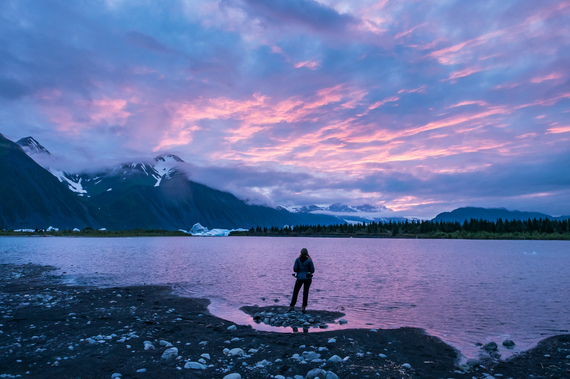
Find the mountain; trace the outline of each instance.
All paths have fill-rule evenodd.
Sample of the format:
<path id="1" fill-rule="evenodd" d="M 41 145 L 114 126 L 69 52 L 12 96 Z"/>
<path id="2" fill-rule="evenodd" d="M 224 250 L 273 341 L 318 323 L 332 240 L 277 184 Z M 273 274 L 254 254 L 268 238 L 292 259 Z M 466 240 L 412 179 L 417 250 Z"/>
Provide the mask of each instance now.
<path id="1" fill-rule="evenodd" d="M 85 203 L 63 185 L 52 175 L 28 156 L 20 146 L 10 141 L 0 134 L 0 228 L 6 229 L 25 228 L 45 228 L 52 226 L 63 228 L 101 227 L 102 216 L 96 208 Z M 30 144 L 34 147 L 41 147 L 41 145 Z"/>
<path id="2" fill-rule="evenodd" d="M 565 219 L 569 219 L 570 216 L 553 217 L 553 216 L 537 212 L 511 211 L 504 208 L 487 208 L 466 207 L 456 209 L 450 212 L 444 212 L 437 215 L 432 221 L 445 222 L 458 222 L 462 223 L 467 220 L 473 219 L 490 221 L 494 222 L 499 219 L 506 220 L 516 220 L 525 221 L 529 219 L 550 219 L 554 220 Z"/>
<path id="3" fill-rule="evenodd" d="M 306 213 L 317 212 L 333 214 L 335 213 L 342 214 L 369 213 L 376 213 L 385 212 L 391 210 L 383 206 L 374 206 L 369 204 L 357 205 L 348 205 L 340 203 L 335 203 L 328 206 L 311 205 L 298 207 L 292 207 L 290 210 L 297 213 Z"/>
<path id="4" fill-rule="evenodd" d="M 32 137 L 26 137 L 22 138 L 15 143 L 21 146 L 25 153 L 29 155 L 40 154 L 44 154 L 51 155 L 51 153 L 37 141 Z"/>
<path id="5" fill-rule="evenodd" d="M 87 172 L 73 173 L 46 167 L 56 181 L 77 199 L 89 205 L 101 215 L 103 226 L 109 229 L 164 229 L 168 230 L 189 229 L 195 224 L 199 223 L 209 228 L 249 228 L 259 226 L 264 227 L 305 224 L 330 224 L 344 222 L 334 216 L 304 213 L 295 214 L 283 208 L 275 208 L 248 204 L 229 193 L 213 189 L 202 184 L 191 181 L 184 169 L 184 162 L 180 157 L 171 154 L 159 156 L 147 162 L 132 162 L 122 164 L 92 173 Z M 21 140 L 26 145 L 41 146 L 38 142 L 29 137 Z M 41 148 L 28 150 L 33 157 Z"/>

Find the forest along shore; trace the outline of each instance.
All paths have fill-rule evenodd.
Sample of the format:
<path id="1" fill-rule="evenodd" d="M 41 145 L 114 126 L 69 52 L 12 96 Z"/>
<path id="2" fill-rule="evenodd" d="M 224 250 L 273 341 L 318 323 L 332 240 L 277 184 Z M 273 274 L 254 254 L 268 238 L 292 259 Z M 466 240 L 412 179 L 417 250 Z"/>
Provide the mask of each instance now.
<path id="1" fill-rule="evenodd" d="M 29 264 L 25 265 L 2 264 L 0 270 L 0 378 L 24 377 L 29 378 L 151 378 L 160 377 L 183 378 L 313 378 L 367 378 L 466 378 L 510 377 L 561 378 L 570 377 L 570 335 L 552 337 L 540 342 L 536 348 L 516 356 L 505 362 L 495 358 L 458 365 L 459 353 L 438 339 L 414 328 L 379 330 L 354 329 L 333 331 L 288 333 L 261 332 L 212 316 L 208 311 L 209 300 L 177 297 L 168 287 L 148 286 L 109 288 L 104 289 L 63 285 L 53 273 L 54 268 Z M 320 323 L 333 322 L 326 312 L 308 311 L 308 315 L 320 319 Z M 253 309 L 257 315 L 271 310 Z"/>

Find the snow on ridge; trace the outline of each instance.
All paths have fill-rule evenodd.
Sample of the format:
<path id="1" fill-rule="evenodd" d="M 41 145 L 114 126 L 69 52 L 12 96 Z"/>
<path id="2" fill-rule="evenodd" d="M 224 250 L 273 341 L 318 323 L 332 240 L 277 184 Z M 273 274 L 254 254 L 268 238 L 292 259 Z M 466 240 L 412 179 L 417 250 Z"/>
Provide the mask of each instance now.
<path id="1" fill-rule="evenodd" d="M 67 185 L 70 190 L 81 195 L 88 193 L 81 184 L 82 178 L 80 178 L 76 183 L 67 177 L 66 173 L 60 170 L 54 169 L 49 167 L 48 170 L 53 175 L 61 182 Z"/>

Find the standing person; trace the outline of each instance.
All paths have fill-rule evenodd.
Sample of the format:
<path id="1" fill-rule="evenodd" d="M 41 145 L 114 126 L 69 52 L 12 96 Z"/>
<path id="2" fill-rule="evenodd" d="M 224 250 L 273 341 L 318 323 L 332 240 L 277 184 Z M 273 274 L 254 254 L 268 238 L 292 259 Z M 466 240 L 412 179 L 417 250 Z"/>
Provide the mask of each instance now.
<path id="1" fill-rule="evenodd" d="M 294 307 L 297 301 L 298 294 L 302 286 L 304 287 L 303 294 L 302 312 L 305 312 L 308 302 L 309 288 L 312 282 L 312 277 L 315 270 L 313 262 L 306 248 L 303 248 L 299 256 L 295 261 L 293 270 L 296 274 L 297 279 L 295 283 L 292 300 L 289 309 L 290 311 L 294 310 Z"/>

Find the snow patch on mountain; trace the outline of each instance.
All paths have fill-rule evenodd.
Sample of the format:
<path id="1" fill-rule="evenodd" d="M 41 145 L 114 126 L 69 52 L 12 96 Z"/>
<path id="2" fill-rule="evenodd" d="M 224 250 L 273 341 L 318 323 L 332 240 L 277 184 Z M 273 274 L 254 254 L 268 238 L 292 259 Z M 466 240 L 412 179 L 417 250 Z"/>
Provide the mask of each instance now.
<path id="1" fill-rule="evenodd" d="M 74 182 L 73 177 L 63 171 L 47 167 L 47 170 L 53 175 L 61 182 L 67 185 L 70 190 L 82 196 L 88 193 L 83 187 L 81 183 L 83 178 L 77 177 Z"/>
<path id="2" fill-rule="evenodd" d="M 154 176 L 157 180 L 154 186 L 157 187 L 159 186 L 163 178 L 168 178 L 177 171 L 176 169 L 179 164 L 185 162 L 176 155 L 171 154 L 159 156 L 155 158 L 155 163 L 153 168 L 155 172 Z"/>

